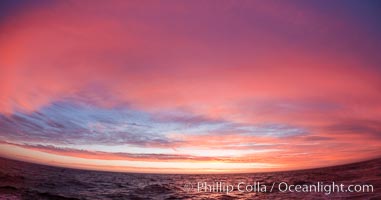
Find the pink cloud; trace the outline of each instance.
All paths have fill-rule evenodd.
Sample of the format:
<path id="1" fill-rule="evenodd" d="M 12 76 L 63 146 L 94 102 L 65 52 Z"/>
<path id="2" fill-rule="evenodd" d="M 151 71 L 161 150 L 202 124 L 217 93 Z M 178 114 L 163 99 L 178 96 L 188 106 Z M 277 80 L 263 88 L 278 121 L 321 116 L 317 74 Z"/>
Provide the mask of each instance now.
<path id="1" fill-rule="evenodd" d="M 261 148 L 266 144 L 272 144 L 271 148 L 281 150 L 280 159 L 273 162 L 293 164 L 297 158 L 310 160 L 292 167 L 313 167 L 324 161 L 335 164 L 379 155 L 380 139 L 377 135 L 381 129 L 377 124 L 381 118 L 381 84 L 379 62 L 374 56 L 377 49 L 371 42 L 377 39 L 368 36 L 367 26 L 356 21 L 348 24 L 346 14 L 342 13 L 335 19 L 335 13 L 323 15 L 318 11 L 302 5 L 285 5 L 281 3 L 262 3 L 254 2 L 249 5 L 241 6 L 234 3 L 218 6 L 191 3 L 167 5 L 114 1 L 102 6 L 97 2 L 89 4 L 81 2 L 62 2 L 45 7 L 25 9 L 0 24 L 0 113 L 8 117 L 18 112 L 36 113 L 43 108 L 63 99 L 83 102 L 103 108 L 116 108 L 126 106 L 152 114 L 180 110 L 200 117 L 189 119 L 168 117 L 171 121 L 205 122 L 224 121 L 231 123 L 256 125 L 276 123 L 305 128 L 309 132 L 296 136 L 282 138 L 278 137 L 245 135 L 233 131 L 228 133 L 216 132 L 204 133 L 196 136 L 174 131 L 171 136 L 178 141 L 171 143 L 150 145 L 159 148 L 230 148 L 243 150 L 247 147 L 238 147 L 242 142 L 255 143 Z M 35 148 L 34 150 L 80 157 L 93 158 L 94 154 L 71 151 L 65 154 L 62 150 Z M 95 156 L 104 159 L 117 159 L 118 156 L 97 152 Z M 264 153 L 262 157 L 250 156 L 244 162 L 255 159 L 271 162 Z M 351 42 L 360 37 L 361 43 Z M 342 150 L 331 153 L 336 148 Z"/>

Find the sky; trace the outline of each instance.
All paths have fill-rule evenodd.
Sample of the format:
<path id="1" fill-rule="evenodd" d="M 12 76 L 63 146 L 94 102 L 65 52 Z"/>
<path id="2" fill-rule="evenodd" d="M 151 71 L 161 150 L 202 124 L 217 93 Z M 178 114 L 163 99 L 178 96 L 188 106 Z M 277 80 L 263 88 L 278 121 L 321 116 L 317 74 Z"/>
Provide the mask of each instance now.
<path id="1" fill-rule="evenodd" d="M 211 1 L 174 1 L 170 0 L 156 1 L 44 1 L 5 0 L 0 3 L 0 156 L 37 163 L 74 168 L 147 173 L 224 173 L 290 170 L 329 166 L 381 157 L 381 4 L 377 1 L 299 1 Z"/>

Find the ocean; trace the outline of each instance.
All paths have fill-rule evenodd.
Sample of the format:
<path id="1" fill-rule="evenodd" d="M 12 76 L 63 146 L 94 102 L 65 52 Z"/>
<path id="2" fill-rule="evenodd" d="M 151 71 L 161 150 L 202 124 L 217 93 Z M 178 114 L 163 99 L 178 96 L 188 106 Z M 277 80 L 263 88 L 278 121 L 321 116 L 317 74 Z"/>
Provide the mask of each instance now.
<path id="1" fill-rule="evenodd" d="M 0 158 L 0 199 L 8 199 L 13 200 L 24 199 L 29 200 L 38 199 L 69 200 L 84 199 L 95 200 L 100 199 L 104 200 L 119 199 L 235 199 L 370 199 L 374 200 L 381 199 L 381 159 L 339 166 L 315 169 L 294 171 L 245 174 L 215 174 L 203 175 L 159 174 L 149 174 L 127 173 L 94 171 L 62 168 L 35 164 Z M 343 191 L 341 191 L 340 185 L 343 185 Z"/>

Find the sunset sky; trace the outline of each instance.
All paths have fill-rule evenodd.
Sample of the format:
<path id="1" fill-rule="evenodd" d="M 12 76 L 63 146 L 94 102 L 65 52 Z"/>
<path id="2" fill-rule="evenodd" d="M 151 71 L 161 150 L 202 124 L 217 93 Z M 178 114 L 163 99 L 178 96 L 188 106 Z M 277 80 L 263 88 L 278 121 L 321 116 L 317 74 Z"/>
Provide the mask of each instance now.
<path id="1" fill-rule="evenodd" d="M 0 1 L 0 156 L 39 163 L 68 167 L 115 171 L 169 173 L 210 173 L 270 171 L 300 169 L 334 165 L 381 157 L 381 1 L 280 1 L 203 1 L 199 0 L 127 1 L 34 1 Z"/>

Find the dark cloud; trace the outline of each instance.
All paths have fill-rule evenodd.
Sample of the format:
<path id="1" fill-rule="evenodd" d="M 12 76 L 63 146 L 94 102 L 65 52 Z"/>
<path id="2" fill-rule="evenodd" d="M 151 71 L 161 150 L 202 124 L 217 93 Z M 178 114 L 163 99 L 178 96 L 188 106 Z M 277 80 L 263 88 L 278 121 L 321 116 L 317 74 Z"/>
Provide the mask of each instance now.
<path id="1" fill-rule="evenodd" d="M 325 130 L 332 133 L 347 134 L 361 134 L 365 136 L 370 136 L 379 139 L 381 139 L 381 121 L 379 120 L 373 120 L 355 119 L 352 119 L 348 120 L 343 120 L 339 122 L 335 123 L 332 124 L 323 128 Z"/>
<path id="2" fill-rule="evenodd" d="M 166 146 L 174 141 L 170 141 L 164 136 L 148 130 L 138 119 L 131 118 L 130 114 L 136 117 L 140 115 L 126 112 L 109 111 L 95 108 L 60 102 L 54 104 L 39 111 L 28 113 L 17 112 L 9 116 L 0 115 L 0 132 L 2 137 L 8 140 L 62 144 L 102 144 L 107 145 L 128 144 L 140 146 Z M 141 115 L 141 120 L 145 121 Z"/>
<path id="3" fill-rule="evenodd" d="M 96 151 L 92 151 L 79 149 L 58 147 L 53 145 L 33 145 L 25 143 L 23 144 L 18 144 L 2 141 L 0 139 L 0 144 L 4 144 L 11 145 L 33 150 L 59 155 L 75 157 L 84 158 L 98 159 L 113 160 L 134 160 L 145 161 L 143 160 L 152 161 L 168 161 L 181 160 L 204 161 L 229 161 L 230 158 L 222 156 L 217 158 L 215 157 L 201 156 L 197 156 L 182 154 L 171 154 L 139 153 L 112 152 Z"/>

